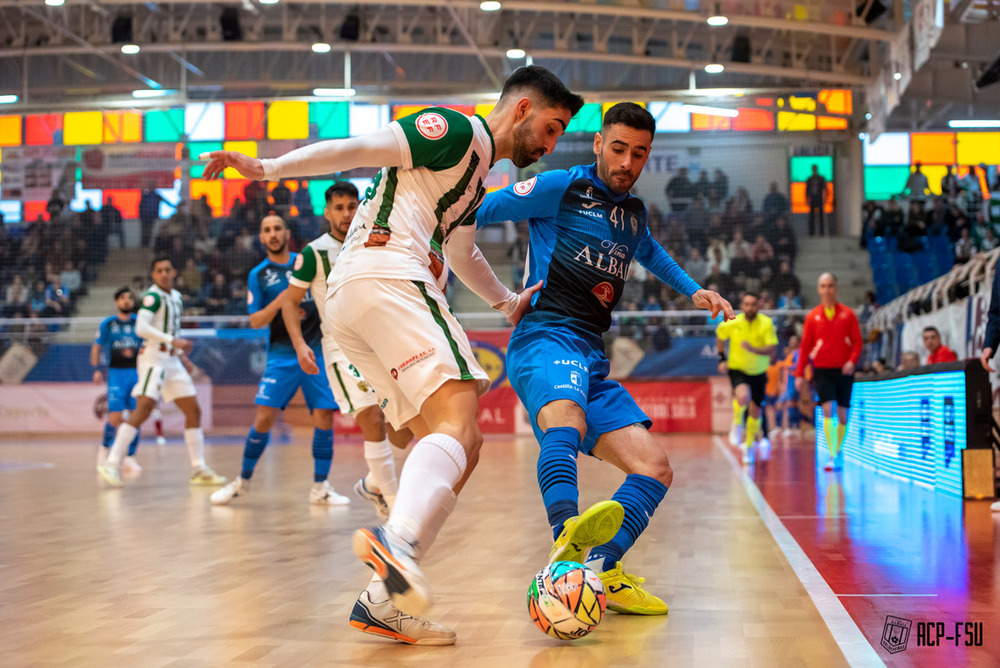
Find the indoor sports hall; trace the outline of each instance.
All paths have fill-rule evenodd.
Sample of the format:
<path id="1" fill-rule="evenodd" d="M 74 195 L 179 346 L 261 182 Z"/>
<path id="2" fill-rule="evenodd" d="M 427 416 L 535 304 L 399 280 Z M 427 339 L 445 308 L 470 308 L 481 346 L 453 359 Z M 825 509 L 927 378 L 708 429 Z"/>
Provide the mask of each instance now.
<path id="1" fill-rule="evenodd" d="M 0 664 L 12 666 L 435 666 L 1000 666 L 1000 505 L 997 501 L 1000 319 L 1000 4 L 991 0 L 711 0 L 381 1 L 0 0 Z M 598 163 L 583 201 L 612 192 L 641 214 L 583 212 L 607 238 L 576 258 L 610 278 L 573 294 L 610 311 L 610 328 L 592 323 L 616 391 L 627 392 L 647 418 L 651 447 L 668 457 L 673 480 L 620 563 L 629 587 L 663 600 L 669 611 L 603 609 L 596 626 L 585 624 L 574 641 L 552 638 L 528 609 L 554 542 L 533 417 L 521 403 L 515 327 L 452 273 L 443 275 L 441 323 L 454 315 L 490 385 L 478 401 L 479 461 L 421 565 L 435 604 L 418 616 L 454 632 L 445 647 L 408 642 L 414 617 L 401 611 L 360 623 L 356 607 L 373 574 L 355 555 L 356 529 L 383 524 L 370 491 L 370 437 L 351 416 L 355 397 L 371 392 L 350 359 L 322 379 L 335 398 L 332 465 L 318 434 L 329 432 L 301 389 L 266 411 L 277 334 L 291 318 L 308 322 L 313 292 L 296 308 L 279 308 L 276 285 L 310 262 L 329 274 L 338 254 L 310 250 L 324 236 L 337 239 L 333 202 L 353 187 L 361 204 L 345 243 L 364 226 L 366 201 L 391 216 L 385 195 L 398 167 L 365 166 L 273 180 L 255 180 L 230 164 L 214 179 L 205 154 L 242 155 L 250 166 L 323 141 L 333 146 L 391 128 L 415 128 L 431 146 L 454 125 L 483 123 L 495 154 L 509 155 L 500 124 L 504 80 L 530 66 L 543 67 L 584 100 L 549 151 L 495 162 L 478 187 L 486 197 L 525 197 L 552 172 Z M 564 269 L 545 254 L 542 218 L 528 216 L 478 228 L 475 243 L 506 290 L 524 290 L 545 266 L 547 287 Z M 748 332 L 760 325 L 764 344 L 742 339 L 638 260 L 616 269 L 619 231 L 661 247 L 697 284 L 729 301 Z M 599 179 L 615 127 L 603 117 L 621 102 L 637 103 L 655 126 L 650 150 L 631 157 L 642 175 L 622 194 Z M 582 453 L 577 459 L 578 509 L 619 496 L 634 473 Z M 404 317 L 370 337 L 372 348 L 394 355 L 416 325 Z M 564 367 L 571 387 L 590 371 L 539 347 L 540 360 Z M 469 185 L 432 201 L 444 240 L 451 232 L 443 215 Z M 403 479 L 417 437 L 386 459 Z M 442 352 L 430 348 L 390 369 L 419 368 Z M 623 589 L 597 572 L 610 606 Z M 474 220 L 482 198 L 473 196 L 456 227 Z M 526 113 L 512 133 L 526 137 L 536 117 Z M 267 262 L 290 267 L 258 281 Z"/>

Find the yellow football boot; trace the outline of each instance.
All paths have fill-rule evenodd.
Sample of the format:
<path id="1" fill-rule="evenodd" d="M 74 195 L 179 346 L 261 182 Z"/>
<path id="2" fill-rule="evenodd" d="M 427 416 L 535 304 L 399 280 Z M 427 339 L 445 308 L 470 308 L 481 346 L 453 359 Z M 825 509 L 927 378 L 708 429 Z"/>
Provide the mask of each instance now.
<path id="1" fill-rule="evenodd" d="M 668 606 L 664 601 L 648 592 L 642 585 L 644 578 L 625 573 L 620 562 L 616 563 L 614 568 L 599 574 L 605 589 L 607 608 L 621 614 L 648 615 L 664 615 L 668 613 Z"/>
<path id="2" fill-rule="evenodd" d="M 620 528 L 624 517 L 624 510 L 620 503 L 610 500 L 596 503 L 579 515 L 565 521 L 563 529 L 550 550 L 549 563 L 560 561 L 570 561 L 583 564 L 590 549 L 608 542 L 613 538 Z"/>

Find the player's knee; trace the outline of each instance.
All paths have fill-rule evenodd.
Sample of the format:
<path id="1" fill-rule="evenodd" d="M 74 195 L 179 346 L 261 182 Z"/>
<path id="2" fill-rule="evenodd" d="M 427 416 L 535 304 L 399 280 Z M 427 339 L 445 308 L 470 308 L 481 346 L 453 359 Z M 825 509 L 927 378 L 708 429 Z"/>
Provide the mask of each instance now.
<path id="1" fill-rule="evenodd" d="M 666 453 L 661 453 L 648 459 L 647 463 L 649 467 L 649 471 L 646 475 L 657 480 L 667 487 L 672 486 L 673 476 L 673 471 Z"/>
<path id="2" fill-rule="evenodd" d="M 316 409 L 314 412 L 314 424 L 316 428 L 323 430 L 329 430 L 333 428 L 333 409 Z"/>
<path id="3" fill-rule="evenodd" d="M 265 433 L 271 430 L 276 420 L 276 412 L 272 411 L 268 411 L 258 410 L 255 415 L 254 424 L 254 430 L 260 433 Z"/>
<path id="4" fill-rule="evenodd" d="M 186 413 L 186 428 L 195 428 L 200 426 L 201 418 L 201 409 L 197 402 L 191 402 L 190 407 Z"/>
<path id="5" fill-rule="evenodd" d="M 108 422 L 112 427 L 117 428 L 122 424 L 123 421 L 122 414 L 119 412 L 109 414 L 108 418 Z"/>
<path id="6" fill-rule="evenodd" d="M 373 406 L 363 409 L 355 414 L 355 419 L 362 433 L 365 440 L 379 442 L 386 438 L 386 432 L 384 416 L 377 407 Z"/>

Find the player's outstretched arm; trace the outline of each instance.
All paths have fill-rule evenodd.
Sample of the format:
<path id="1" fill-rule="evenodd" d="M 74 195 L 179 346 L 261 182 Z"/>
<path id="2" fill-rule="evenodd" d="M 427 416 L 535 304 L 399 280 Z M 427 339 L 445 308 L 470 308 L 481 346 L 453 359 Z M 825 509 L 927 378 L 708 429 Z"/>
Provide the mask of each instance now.
<path id="1" fill-rule="evenodd" d="M 731 320 L 735 318 L 735 314 L 729 301 L 725 299 L 717 292 L 701 288 L 696 291 L 691 297 L 692 302 L 699 308 L 711 311 L 713 319 L 717 317 L 720 312 L 722 312 L 726 321 Z"/>
<path id="2" fill-rule="evenodd" d="M 299 313 L 299 305 L 304 297 L 307 289 L 299 286 L 289 285 L 285 293 L 285 298 L 281 308 L 281 312 L 284 323 L 297 355 L 299 365 L 307 374 L 316 375 L 319 371 L 314 352 L 305 341 L 301 331 L 301 319 Z"/>
<path id="3" fill-rule="evenodd" d="M 450 267 L 457 277 L 478 296 L 493 308 L 501 312 L 509 319 L 513 318 L 521 305 L 521 300 L 518 294 L 508 289 L 497 277 L 488 262 L 474 242 L 476 229 L 474 225 L 462 225 L 449 236 L 444 248 Z"/>
<path id="4" fill-rule="evenodd" d="M 384 167 L 405 166 L 409 151 L 408 146 L 405 151 L 396 135 L 388 126 L 372 133 L 356 137 L 324 141 L 297 149 L 275 159 L 257 159 L 232 151 L 217 151 L 201 154 L 198 158 L 209 161 L 202 176 L 206 179 L 219 178 L 227 166 L 236 169 L 243 177 L 259 180 L 275 180 L 286 177 L 300 177 L 330 174 L 362 167 Z"/>

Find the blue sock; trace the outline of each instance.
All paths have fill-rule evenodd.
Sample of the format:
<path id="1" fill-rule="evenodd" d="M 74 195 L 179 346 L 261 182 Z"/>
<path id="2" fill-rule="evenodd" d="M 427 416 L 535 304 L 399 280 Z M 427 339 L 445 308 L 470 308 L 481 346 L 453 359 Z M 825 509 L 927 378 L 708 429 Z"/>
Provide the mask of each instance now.
<path id="1" fill-rule="evenodd" d="M 104 426 L 102 445 L 105 448 L 110 448 L 114 440 L 116 432 L 116 428 L 111 425 L 110 423 L 106 422 Z"/>
<path id="2" fill-rule="evenodd" d="M 314 461 L 314 482 L 321 483 L 327 479 L 331 466 L 333 454 L 333 433 L 332 429 L 323 430 L 315 427 L 312 444 L 312 450 Z"/>
<path id="3" fill-rule="evenodd" d="M 134 456 L 138 446 L 140 437 L 140 432 L 137 430 L 136 434 L 133 439 L 129 445 L 128 450 L 128 456 Z"/>
<path id="4" fill-rule="evenodd" d="M 269 441 L 269 432 L 258 432 L 252 427 L 246 441 L 244 452 L 240 477 L 246 480 L 251 478 L 258 461 Z"/>
<path id="5" fill-rule="evenodd" d="M 544 432 L 540 445 L 540 451 L 537 463 L 537 478 L 550 525 L 553 530 L 553 539 L 557 538 L 563 527 L 564 521 L 578 514 L 577 455 L 581 441 L 580 433 L 573 427 L 553 427 Z"/>
<path id="6" fill-rule="evenodd" d="M 587 561 L 603 559 L 603 564 L 597 572 L 603 572 L 614 567 L 616 562 L 621 561 L 624 554 L 635 542 L 648 525 L 649 520 L 669 489 L 655 478 L 637 474 L 630 474 L 612 498 L 623 506 L 625 513 L 621 528 L 610 542 L 592 549 Z"/>

